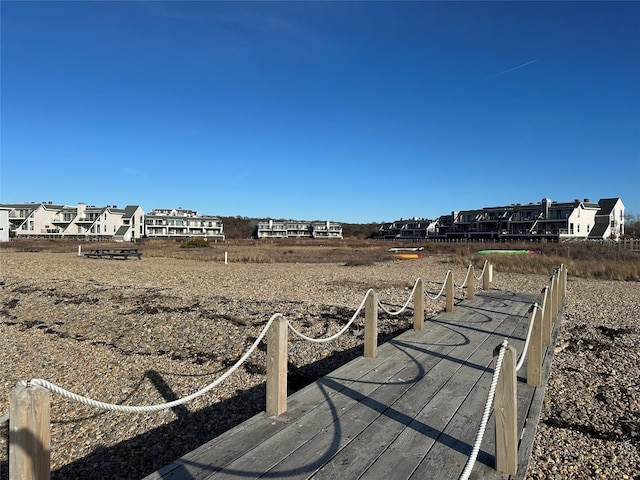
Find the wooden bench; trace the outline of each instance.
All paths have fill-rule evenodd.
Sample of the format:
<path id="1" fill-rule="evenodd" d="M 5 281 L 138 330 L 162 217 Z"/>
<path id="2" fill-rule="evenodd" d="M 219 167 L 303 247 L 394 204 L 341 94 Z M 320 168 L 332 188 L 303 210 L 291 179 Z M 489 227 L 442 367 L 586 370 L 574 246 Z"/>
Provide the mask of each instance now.
<path id="1" fill-rule="evenodd" d="M 142 253 L 135 249 L 119 249 L 115 250 L 103 249 L 95 249 L 88 253 L 85 253 L 85 257 L 90 258 L 116 259 L 123 260 L 127 260 L 130 258 L 134 257 L 141 261 Z"/>

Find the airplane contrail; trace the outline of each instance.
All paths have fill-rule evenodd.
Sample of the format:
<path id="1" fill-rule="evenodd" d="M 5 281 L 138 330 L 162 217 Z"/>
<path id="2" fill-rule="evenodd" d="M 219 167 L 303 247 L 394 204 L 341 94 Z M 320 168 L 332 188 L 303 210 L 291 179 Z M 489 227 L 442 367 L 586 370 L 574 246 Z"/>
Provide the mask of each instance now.
<path id="1" fill-rule="evenodd" d="M 533 60 L 525 63 L 509 69 L 492 76 L 488 78 L 491 79 L 496 78 L 498 77 L 514 71 L 525 67 L 538 61 L 538 59 Z"/>

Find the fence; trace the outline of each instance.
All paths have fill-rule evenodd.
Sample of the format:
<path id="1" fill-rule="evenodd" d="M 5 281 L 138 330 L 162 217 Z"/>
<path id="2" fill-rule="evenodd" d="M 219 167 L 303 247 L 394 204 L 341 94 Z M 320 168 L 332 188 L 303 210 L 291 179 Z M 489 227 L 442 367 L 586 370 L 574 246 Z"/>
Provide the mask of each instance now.
<path id="1" fill-rule="evenodd" d="M 472 452 L 459 480 L 468 479 L 478 454 L 493 402 L 495 424 L 496 470 L 507 475 L 517 474 L 519 437 L 517 431 L 517 379 L 516 374 L 522 367 L 527 358 L 527 385 L 532 386 L 540 386 L 542 381 L 543 348 L 552 346 L 553 328 L 566 297 L 567 268 L 562 264 L 550 279 L 550 286 L 545 286 L 540 294 L 541 304 L 534 303 L 529 312 L 529 327 L 524 347 L 519 360 L 517 362 L 515 348 L 509 345 L 506 339 L 494 351 L 494 372 L 492 381 L 480 426 Z"/>
<path id="2" fill-rule="evenodd" d="M 321 339 L 310 338 L 295 329 L 282 314 L 277 313 L 272 316 L 254 342 L 238 361 L 216 380 L 203 388 L 181 399 L 166 403 L 146 406 L 130 406 L 105 403 L 75 394 L 43 379 L 22 380 L 16 385 L 9 396 L 10 409 L 8 414 L 0 416 L 0 422 L 9 421 L 9 479 L 48 479 L 50 475 L 50 418 L 49 413 L 51 393 L 100 409 L 135 413 L 154 412 L 184 404 L 206 393 L 221 383 L 247 360 L 266 335 L 267 344 L 266 414 L 274 417 L 287 411 L 287 339 L 289 331 L 300 338 L 317 343 L 330 342 L 345 333 L 361 312 L 365 310 L 364 357 L 374 358 L 377 353 L 377 322 L 379 309 L 392 316 L 400 315 L 408 309 L 409 304 L 413 299 L 413 328 L 421 331 L 424 327 L 424 298 L 435 300 L 445 294 L 446 312 L 453 312 L 455 288 L 466 289 L 468 299 L 472 299 L 480 281 L 483 289 L 489 290 L 493 277 L 493 266 L 486 260 L 480 275 L 476 277 L 474 267 L 470 264 L 462 285 L 455 285 L 453 271 L 448 271 L 439 293 L 432 295 L 425 290 L 423 280 L 418 277 L 405 304 L 398 311 L 391 311 L 380 302 L 374 289 L 369 289 L 349 322 L 337 334 Z M 556 299 L 550 302 L 545 292 L 543 305 L 549 304 L 549 312 L 557 312 L 559 299 L 557 283 L 552 282 L 550 299 Z M 538 348 L 537 339 L 527 343 L 531 352 Z M 551 315 L 544 314 L 541 319 L 548 322 Z M 550 327 L 545 326 L 541 330 L 546 332 Z M 500 453 L 501 459 L 506 458 L 504 453 Z M 530 353 L 530 358 L 536 358 L 534 353 Z M 507 356 L 501 351 L 501 357 Z"/>

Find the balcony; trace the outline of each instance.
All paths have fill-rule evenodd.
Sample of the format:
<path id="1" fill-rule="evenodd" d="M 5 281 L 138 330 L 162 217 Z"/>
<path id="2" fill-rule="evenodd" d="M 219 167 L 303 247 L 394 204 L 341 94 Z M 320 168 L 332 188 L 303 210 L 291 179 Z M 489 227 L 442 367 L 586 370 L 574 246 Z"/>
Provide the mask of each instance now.
<path id="1" fill-rule="evenodd" d="M 80 217 L 82 218 L 77 218 L 75 221 L 75 223 L 80 224 L 91 224 L 95 222 L 98 218 L 99 217 Z"/>

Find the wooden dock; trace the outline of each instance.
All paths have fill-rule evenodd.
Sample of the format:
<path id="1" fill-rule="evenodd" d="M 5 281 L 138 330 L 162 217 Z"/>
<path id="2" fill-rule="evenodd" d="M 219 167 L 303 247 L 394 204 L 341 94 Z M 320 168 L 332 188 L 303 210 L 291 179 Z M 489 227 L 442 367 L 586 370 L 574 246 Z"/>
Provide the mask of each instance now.
<path id="1" fill-rule="evenodd" d="M 410 330 L 379 346 L 376 358 L 358 358 L 289 397 L 287 412 L 277 418 L 259 414 L 147 477 L 146 479 L 246 479 L 254 478 L 287 479 L 431 479 L 458 479 L 471 453 L 493 375 L 493 351 L 505 338 L 521 355 L 528 329 L 528 311 L 539 296 L 493 290 L 479 293 L 472 299 L 457 303 L 453 312 L 444 312 L 426 321 L 422 331 Z M 520 439 L 517 476 L 508 477 L 495 471 L 495 424 L 492 414 L 470 479 L 524 478 L 532 448 L 553 351 L 552 347 L 543 350 L 542 387 L 527 386 L 525 365 L 518 373 L 517 384 L 518 432 Z"/>

